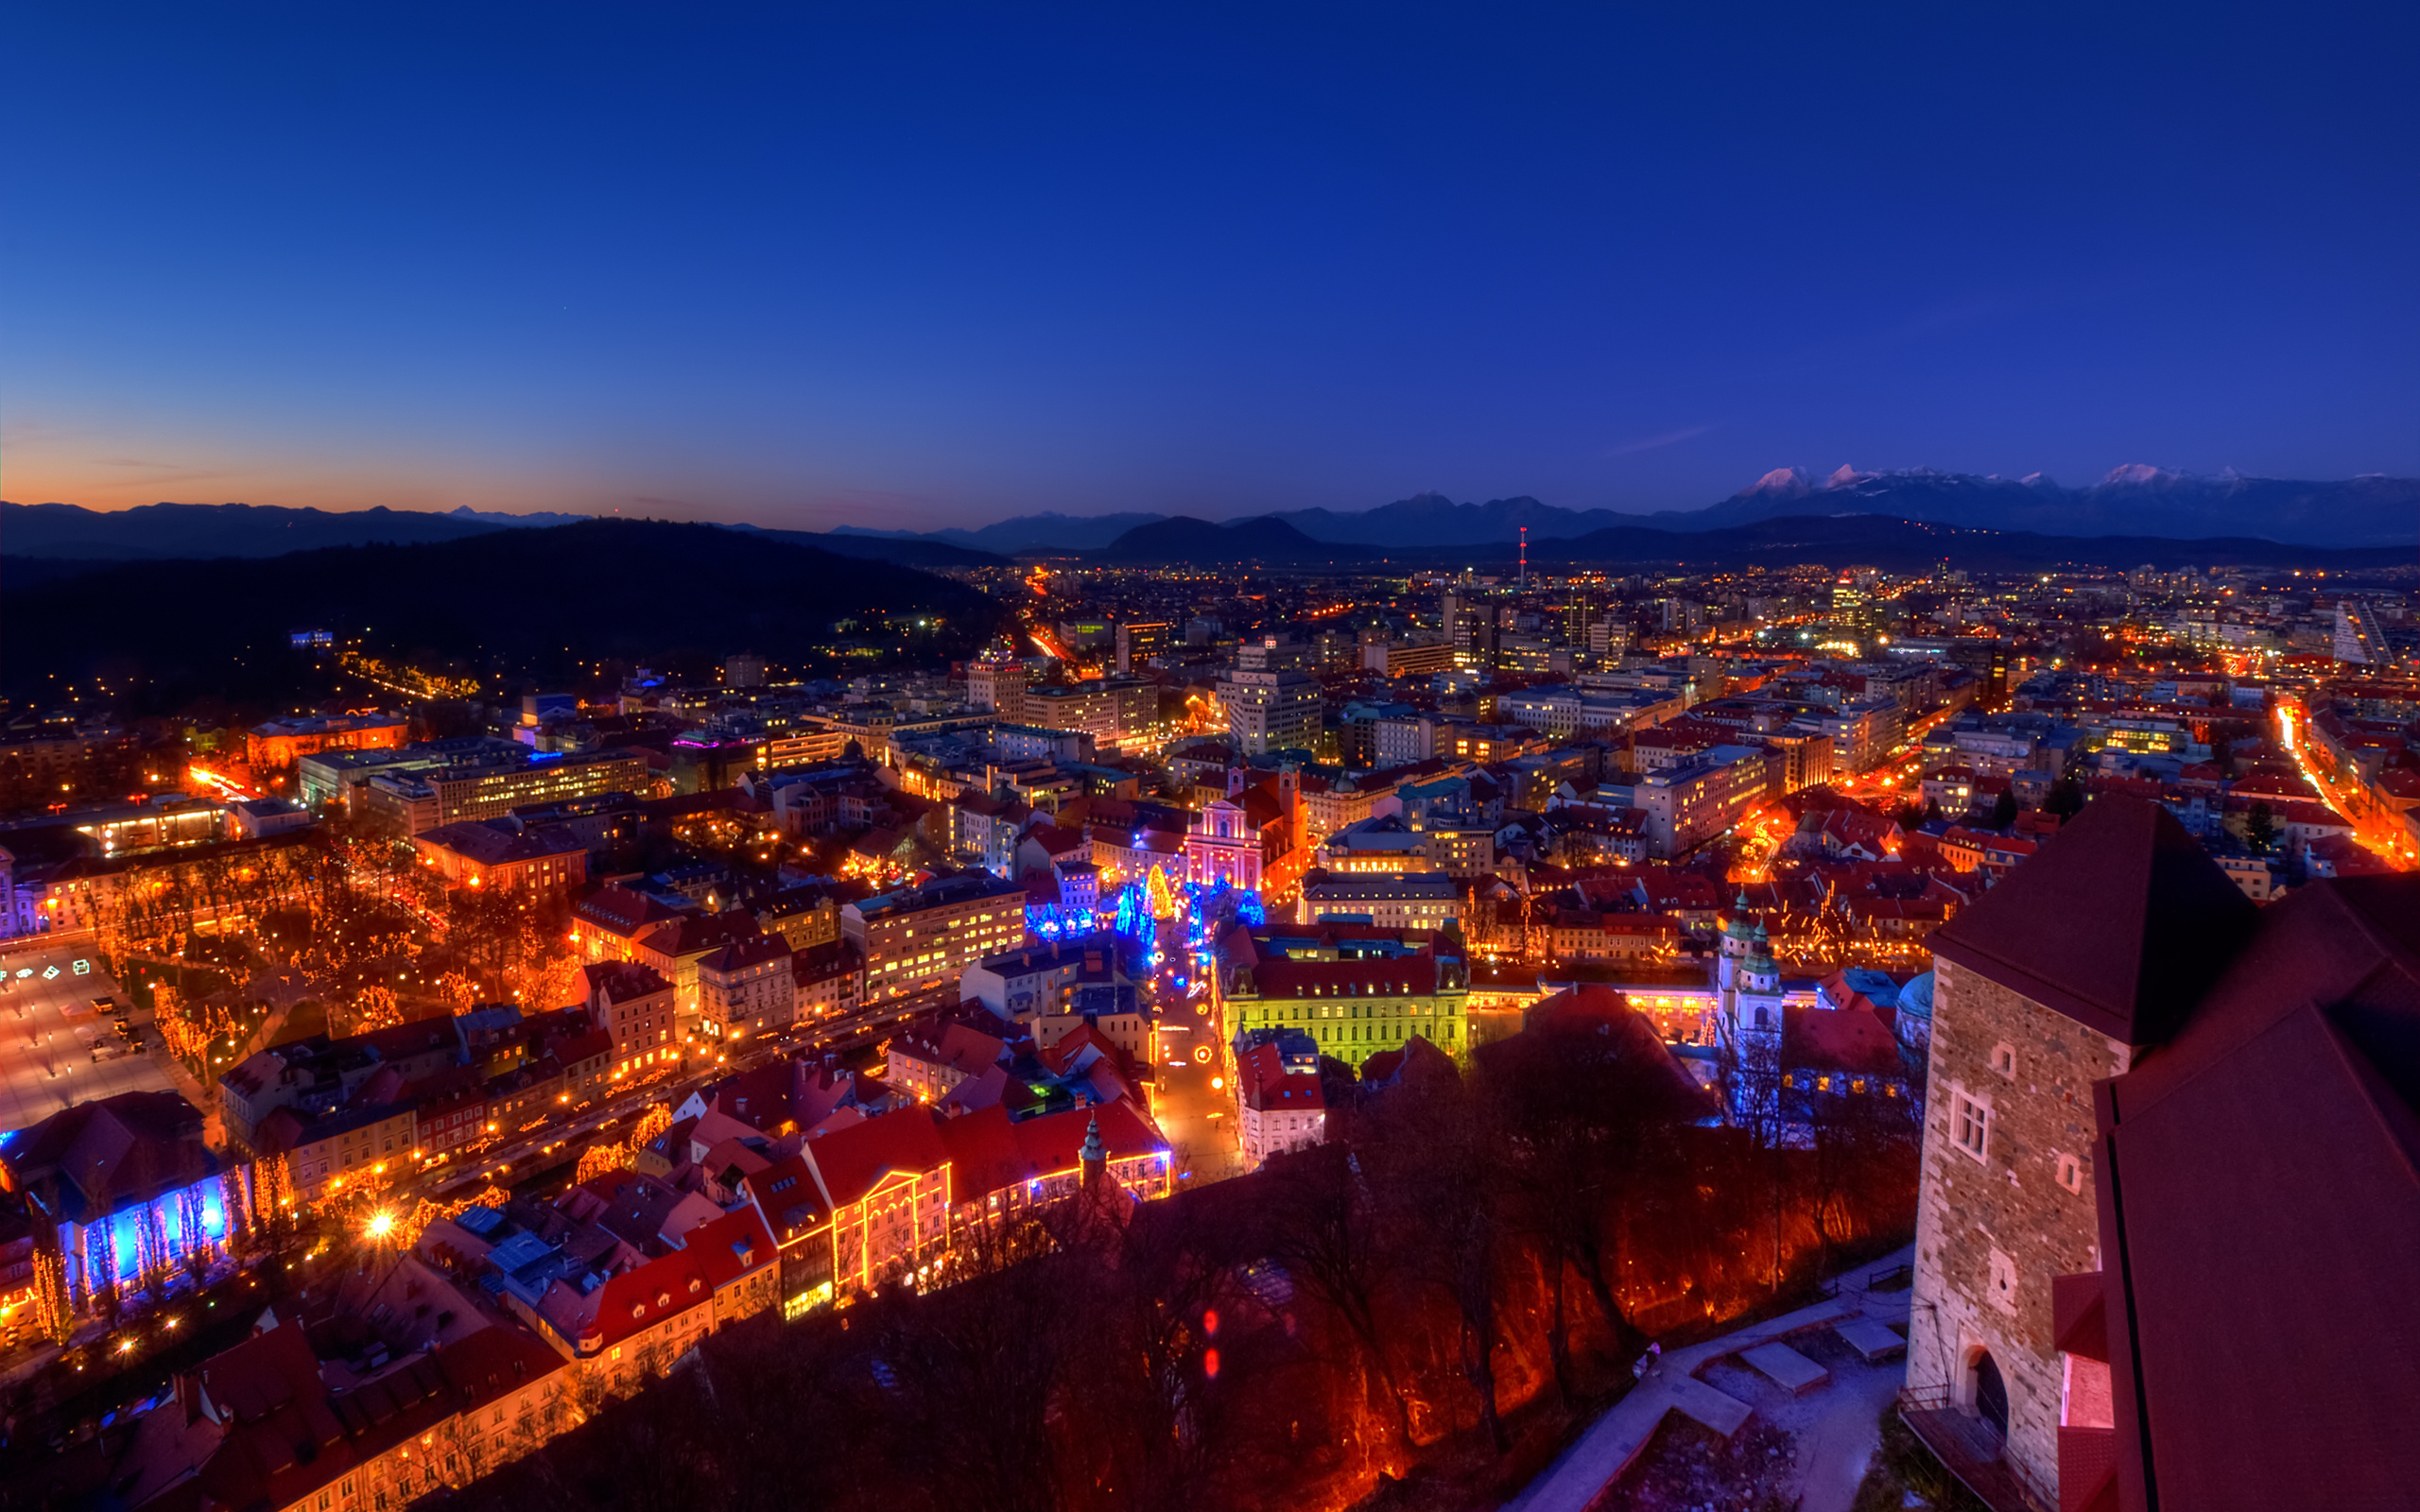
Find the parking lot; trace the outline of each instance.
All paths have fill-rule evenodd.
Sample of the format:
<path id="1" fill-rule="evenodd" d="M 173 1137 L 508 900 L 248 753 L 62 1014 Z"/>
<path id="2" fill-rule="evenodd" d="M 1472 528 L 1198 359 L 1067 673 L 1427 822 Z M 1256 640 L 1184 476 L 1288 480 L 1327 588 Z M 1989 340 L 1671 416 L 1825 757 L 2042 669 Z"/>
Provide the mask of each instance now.
<path id="1" fill-rule="evenodd" d="M 95 1043 L 108 1055 L 126 1046 L 112 1021 L 131 1011 L 131 1005 L 115 981 L 105 973 L 89 949 L 68 948 L 14 952 L 0 956 L 5 981 L 0 983 L 0 1133 L 23 1129 L 71 1105 L 134 1091 L 174 1091 L 173 1083 L 149 1054 L 119 1054 L 96 1063 L 93 1056 Z M 104 996 L 117 1000 L 114 1011 L 96 1010 L 91 1000 Z"/>

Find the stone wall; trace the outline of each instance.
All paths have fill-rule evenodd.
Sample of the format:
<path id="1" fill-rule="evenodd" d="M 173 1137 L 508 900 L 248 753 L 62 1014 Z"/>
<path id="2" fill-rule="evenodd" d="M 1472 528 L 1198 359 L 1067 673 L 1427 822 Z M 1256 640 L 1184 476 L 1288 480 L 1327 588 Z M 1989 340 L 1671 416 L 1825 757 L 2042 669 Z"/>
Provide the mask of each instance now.
<path id="1" fill-rule="evenodd" d="M 2041 1486 L 2055 1486 L 2063 1371 L 2053 1341 L 2051 1278 L 2099 1268 L 2091 1153 L 2094 1082 L 2126 1070 L 2129 1049 L 1971 971 L 1940 959 L 1931 1040 L 1908 1383 L 1912 1388 L 1948 1386 L 1953 1401 L 1973 1410 L 1975 1349 L 1988 1349 L 2007 1383 L 2010 1411 L 2008 1454 Z M 1962 1093 L 1989 1108 L 1981 1160 L 1953 1142 Z"/>

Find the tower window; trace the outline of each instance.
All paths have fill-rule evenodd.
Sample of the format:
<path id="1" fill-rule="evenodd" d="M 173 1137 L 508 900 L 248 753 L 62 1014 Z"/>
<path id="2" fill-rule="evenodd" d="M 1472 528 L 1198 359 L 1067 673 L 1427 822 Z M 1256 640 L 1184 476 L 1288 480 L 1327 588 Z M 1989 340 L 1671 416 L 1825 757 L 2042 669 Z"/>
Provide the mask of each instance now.
<path id="1" fill-rule="evenodd" d="M 2080 1160 L 2076 1155 L 2062 1153 L 2056 1158 L 2056 1179 L 2061 1186 L 2071 1193 L 2081 1193 L 2083 1177 Z"/>
<path id="2" fill-rule="evenodd" d="M 2001 1042 L 1994 1047 L 1990 1057 L 1990 1065 L 1995 1072 L 2006 1078 L 2013 1080 L 2015 1074 L 2015 1052 L 2013 1045 L 2007 1042 Z"/>
<path id="3" fill-rule="evenodd" d="M 1962 1091 L 1953 1091 L 1950 1116 L 1950 1130 L 1953 1143 L 1978 1162 L 1985 1159 L 1988 1143 L 1990 1105 L 1970 1096 Z"/>

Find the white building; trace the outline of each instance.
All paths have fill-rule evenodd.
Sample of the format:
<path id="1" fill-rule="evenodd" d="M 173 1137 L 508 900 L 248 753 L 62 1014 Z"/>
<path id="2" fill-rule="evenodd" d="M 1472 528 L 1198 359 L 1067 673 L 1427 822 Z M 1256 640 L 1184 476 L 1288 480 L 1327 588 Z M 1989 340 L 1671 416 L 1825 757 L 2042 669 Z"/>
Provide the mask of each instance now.
<path id="1" fill-rule="evenodd" d="M 1387 929 L 1440 930 L 1460 919 L 1461 895 L 1454 876 L 1443 871 L 1305 877 L 1298 902 L 1297 922 L 1313 923 L 1324 919 L 1370 923 Z"/>
<path id="2" fill-rule="evenodd" d="M 1273 1155 L 1323 1143 L 1325 1133 L 1325 1109 L 1319 1075 L 1288 1067 L 1281 1045 L 1266 1042 L 1248 1051 L 1239 1062 L 1237 1097 L 1240 1141 L 1247 1170 L 1256 1170 Z"/>

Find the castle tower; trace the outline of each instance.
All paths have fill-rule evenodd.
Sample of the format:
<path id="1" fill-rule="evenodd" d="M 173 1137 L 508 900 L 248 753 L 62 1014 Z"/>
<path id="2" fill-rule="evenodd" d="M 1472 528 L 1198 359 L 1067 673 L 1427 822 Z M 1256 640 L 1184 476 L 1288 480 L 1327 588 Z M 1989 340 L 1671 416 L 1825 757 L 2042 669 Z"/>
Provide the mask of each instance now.
<path id="1" fill-rule="evenodd" d="M 2164 807 L 2138 799 L 2100 797 L 1981 900 L 1930 937 L 1936 957 L 1907 1386 L 2000 1441 L 2007 1459 L 2037 1486 L 2057 1486 L 2061 1429 L 2091 1427 L 2092 1403 L 2071 1401 L 2053 1322 L 2053 1280 L 2101 1268 L 2093 1163 L 2095 1084 L 2127 1072 L 2139 1053 L 2171 1035 L 2252 925 L 2255 908 Z"/>

